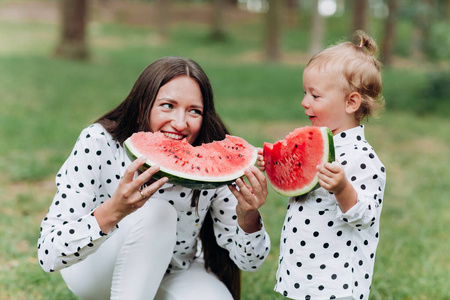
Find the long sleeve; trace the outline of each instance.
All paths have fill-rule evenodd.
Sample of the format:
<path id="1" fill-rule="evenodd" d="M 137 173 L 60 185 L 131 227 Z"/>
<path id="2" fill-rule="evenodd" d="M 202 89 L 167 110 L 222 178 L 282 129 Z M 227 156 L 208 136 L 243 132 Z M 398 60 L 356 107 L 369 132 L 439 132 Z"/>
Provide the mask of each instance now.
<path id="1" fill-rule="evenodd" d="M 262 219 L 260 216 L 261 228 L 259 231 L 252 233 L 245 233 L 237 224 L 237 219 L 236 210 L 237 200 L 226 187 L 218 190 L 212 203 L 210 210 L 214 224 L 214 229 L 216 237 L 220 246 L 226 248 L 230 253 L 230 257 L 240 269 L 247 271 L 256 271 L 264 261 L 270 250 L 270 239 L 268 233 L 265 231 Z"/>
<path id="2" fill-rule="evenodd" d="M 357 142 L 349 144 L 341 143 L 346 140 L 339 137 L 342 141 L 337 141 L 336 153 L 338 154 L 337 158 L 345 170 L 346 176 L 356 191 L 358 196 L 357 203 L 348 211 L 344 213 L 338 208 L 337 213 L 337 217 L 350 225 L 360 229 L 365 229 L 373 225 L 379 219 L 382 207 L 386 178 L 385 167 L 378 158 L 372 147 L 363 138 L 363 132 L 358 136 L 362 136 L 360 140 L 354 138 Z M 346 138 L 353 132 L 348 131 Z"/>
<path id="3" fill-rule="evenodd" d="M 56 271 L 82 260 L 97 249 L 108 236 L 101 231 L 92 211 L 104 201 L 107 200 L 115 189 L 121 177 L 121 166 L 113 155 L 117 144 L 106 134 L 100 125 L 93 125 L 81 133 L 69 157 L 64 163 L 56 176 L 57 191 L 48 212 L 41 225 L 41 232 L 38 242 L 38 255 L 40 264 L 45 271 L 49 272 Z M 106 181 L 104 176 L 110 176 Z"/>

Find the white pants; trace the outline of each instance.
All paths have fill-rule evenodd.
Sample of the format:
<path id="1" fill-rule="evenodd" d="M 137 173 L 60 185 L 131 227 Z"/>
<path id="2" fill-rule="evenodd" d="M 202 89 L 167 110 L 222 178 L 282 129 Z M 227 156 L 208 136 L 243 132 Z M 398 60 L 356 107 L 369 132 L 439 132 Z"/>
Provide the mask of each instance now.
<path id="1" fill-rule="evenodd" d="M 121 221 L 116 233 L 102 244 L 98 250 L 83 261 L 62 270 L 61 274 L 70 290 L 81 299 L 86 300 L 122 299 L 131 300 L 151 299 L 166 300 L 210 299 L 221 300 L 230 300 L 232 297 L 225 285 L 213 274 L 206 272 L 202 260 L 195 260 L 187 271 L 181 271 L 166 275 L 165 272 L 170 262 L 176 240 L 176 231 L 177 215 L 173 206 L 166 201 L 158 199 L 150 199 L 144 206 L 128 216 Z"/>

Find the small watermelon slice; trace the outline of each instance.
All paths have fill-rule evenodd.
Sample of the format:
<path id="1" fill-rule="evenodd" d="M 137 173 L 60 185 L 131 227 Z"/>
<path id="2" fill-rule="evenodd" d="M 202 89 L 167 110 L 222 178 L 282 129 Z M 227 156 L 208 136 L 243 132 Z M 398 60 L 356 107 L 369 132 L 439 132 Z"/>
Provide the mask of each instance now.
<path id="1" fill-rule="evenodd" d="M 267 177 L 270 184 L 275 191 L 282 195 L 291 197 L 305 194 L 319 187 L 316 166 L 322 163 L 335 161 L 333 138 L 331 131 L 325 127 L 306 126 L 306 127 L 297 128 L 283 139 L 272 144 L 268 143 L 264 143 L 263 152 Z"/>
<path id="2" fill-rule="evenodd" d="M 257 157 L 257 149 L 243 139 L 239 137 L 229 135 L 223 140 L 200 145 L 195 147 L 188 143 L 186 139 L 180 140 L 169 139 L 162 132 L 136 132 L 124 142 L 124 148 L 132 160 L 144 155 L 148 158 L 142 169 L 144 170 L 154 165 L 160 166 L 160 171 L 153 177 L 156 179 L 166 176 L 171 183 L 193 189 L 211 189 L 226 185 L 232 182 L 236 179 L 244 175 L 244 170 L 248 167 L 255 164 Z"/>

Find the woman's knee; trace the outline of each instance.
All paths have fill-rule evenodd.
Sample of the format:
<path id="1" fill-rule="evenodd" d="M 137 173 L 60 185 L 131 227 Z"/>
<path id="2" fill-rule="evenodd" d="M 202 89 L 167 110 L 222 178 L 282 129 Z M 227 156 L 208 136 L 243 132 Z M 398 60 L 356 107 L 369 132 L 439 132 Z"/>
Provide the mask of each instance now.
<path id="1" fill-rule="evenodd" d="M 206 271 L 203 260 L 194 260 L 189 269 L 180 271 L 172 274 L 166 275 L 160 285 L 157 295 L 155 296 L 155 300 L 186 300 L 203 299 L 226 300 L 232 300 L 233 298 L 231 294 L 223 282 L 218 279 L 214 274 Z"/>
<path id="2" fill-rule="evenodd" d="M 165 225 L 172 226 L 176 225 L 177 217 L 177 213 L 175 209 L 172 204 L 165 200 L 156 198 L 156 199 L 150 198 L 147 202 L 141 209 L 143 209 L 148 220 L 157 226 Z"/>
<path id="3" fill-rule="evenodd" d="M 146 239 L 154 243 L 155 240 L 159 241 L 159 237 L 164 237 L 164 241 L 168 239 L 169 243 L 175 243 L 176 237 L 177 213 L 174 207 L 165 200 L 159 199 L 154 199 L 150 198 L 145 205 L 127 217 L 126 224 L 123 224 L 128 227 L 129 235 L 125 238 L 129 242 L 134 242 L 141 239 L 146 240 Z"/>

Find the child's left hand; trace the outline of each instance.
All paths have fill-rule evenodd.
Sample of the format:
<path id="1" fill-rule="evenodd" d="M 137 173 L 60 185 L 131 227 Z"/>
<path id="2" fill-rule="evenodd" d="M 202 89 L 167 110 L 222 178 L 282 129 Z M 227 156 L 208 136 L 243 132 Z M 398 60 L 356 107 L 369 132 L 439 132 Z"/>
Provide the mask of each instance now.
<path id="1" fill-rule="evenodd" d="M 344 189 L 347 182 L 344 171 L 342 167 L 339 162 L 335 161 L 331 163 L 327 162 L 323 164 L 317 166 L 318 173 L 317 174 L 319 178 L 319 184 L 324 188 L 330 192 L 337 194 Z"/>

